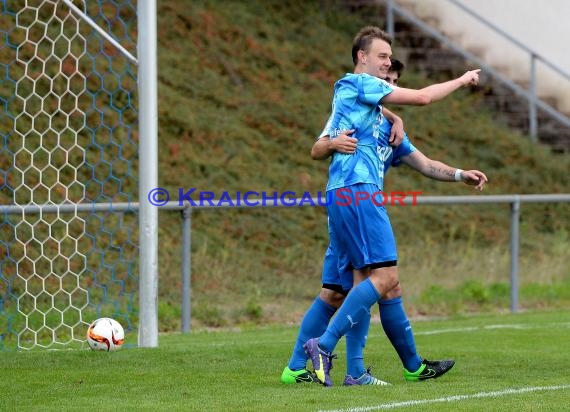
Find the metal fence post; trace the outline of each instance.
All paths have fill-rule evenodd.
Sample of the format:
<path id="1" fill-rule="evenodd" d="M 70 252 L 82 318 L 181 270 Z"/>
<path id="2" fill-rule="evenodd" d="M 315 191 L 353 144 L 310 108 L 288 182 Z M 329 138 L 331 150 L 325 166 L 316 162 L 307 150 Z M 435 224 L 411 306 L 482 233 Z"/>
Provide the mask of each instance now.
<path id="1" fill-rule="evenodd" d="M 183 223 L 182 238 L 182 291 L 181 295 L 182 303 L 181 326 L 181 330 L 184 334 L 190 332 L 191 316 L 191 225 L 192 207 L 186 206 L 182 211 Z"/>
<path id="2" fill-rule="evenodd" d="M 387 0 L 386 3 L 386 23 L 387 29 L 386 29 L 389 35 L 394 39 L 394 30 L 395 32 L 394 25 L 394 19 L 393 4 L 393 0 Z"/>
<path id="3" fill-rule="evenodd" d="M 529 90 L 532 98 L 529 101 L 529 133 L 532 141 L 536 143 L 538 139 L 537 136 L 537 112 L 536 101 L 537 97 L 536 88 L 536 56 L 533 52 L 530 55 L 530 81 Z"/>
<path id="4" fill-rule="evenodd" d="M 518 269 L 519 247 L 519 226 L 520 204 L 520 200 L 517 195 L 516 198 L 511 204 L 511 217 L 510 240 L 510 252 L 511 256 L 510 269 L 510 308 L 513 313 L 518 312 L 518 297 L 519 293 L 518 288 Z"/>

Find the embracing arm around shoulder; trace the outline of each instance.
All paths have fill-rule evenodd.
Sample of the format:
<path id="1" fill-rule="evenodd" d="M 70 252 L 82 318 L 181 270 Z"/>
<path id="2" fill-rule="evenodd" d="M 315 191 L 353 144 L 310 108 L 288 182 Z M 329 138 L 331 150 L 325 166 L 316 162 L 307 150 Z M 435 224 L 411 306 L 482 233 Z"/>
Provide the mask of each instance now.
<path id="1" fill-rule="evenodd" d="M 485 174 L 478 170 L 463 170 L 452 167 L 440 161 L 430 159 L 417 149 L 416 151 L 406 156 L 402 157 L 402 161 L 410 167 L 427 177 L 440 181 L 445 181 L 449 182 L 456 181 L 463 181 L 465 184 L 475 186 L 475 189 L 482 190 L 485 184 L 488 180 Z"/>
<path id="2" fill-rule="evenodd" d="M 398 116 L 384 107 L 383 106 L 382 111 L 383 116 L 392 124 L 389 142 L 390 145 L 395 147 L 400 145 L 403 140 L 404 136 L 404 129 L 403 120 Z"/>
<path id="3" fill-rule="evenodd" d="M 461 87 L 471 85 L 477 85 L 479 80 L 479 75 L 480 69 L 469 71 L 460 77 L 446 82 L 434 84 L 421 89 L 410 89 L 397 87 L 389 94 L 382 99 L 383 104 L 389 103 L 407 105 L 426 105 L 444 98 Z"/>
<path id="4" fill-rule="evenodd" d="M 322 136 L 313 144 L 311 151 L 311 156 L 313 160 L 323 160 L 331 156 L 335 152 L 347 154 L 351 154 L 356 151 L 357 143 L 357 139 L 350 136 L 354 132 L 353 128 L 352 130 L 343 131 L 338 137 L 331 139 L 329 135 Z"/>

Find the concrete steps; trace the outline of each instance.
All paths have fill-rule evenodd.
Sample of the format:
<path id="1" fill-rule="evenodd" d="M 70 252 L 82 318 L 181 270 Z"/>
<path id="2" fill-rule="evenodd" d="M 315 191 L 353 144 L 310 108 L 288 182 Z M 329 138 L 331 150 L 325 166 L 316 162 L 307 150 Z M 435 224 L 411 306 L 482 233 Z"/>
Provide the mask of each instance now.
<path id="1" fill-rule="evenodd" d="M 443 80 L 462 75 L 468 68 L 473 68 L 473 64 L 467 61 L 460 55 L 444 47 L 435 39 L 396 15 L 394 23 L 395 37 L 393 45 L 394 57 L 400 59 L 408 68 L 420 71 L 431 79 Z M 529 134 L 529 123 L 528 102 L 489 75 L 482 73 L 480 86 L 476 90 L 484 96 L 486 106 L 497 114 L 497 119 L 524 134 Z M 538 137 L 540 142 L 548 145 L 556 152 L 570 152 L 570 128 L 565 127 L 558 122 L 539 110 L 538 115 Z M 462 34 L 450 31 L 440 27 L 440 20 L 430 10 L 426 10 L 426 4 L 412 0 L 398 0 L 398 4 L 414 14 L 420 16 L 431 25 L 447 35 L 457 44 L 462 44 Z M 386 27 L 386 15 L 385 0 L 345 0 L 342 6 L 349 12 L 357 10 L 379 18 L 373 23 L 381 27 Z M 470 46 L 468 50 L 486 62 L 485 49 L 477 46 Z M 497 66 L 488 61 L 489 65 L 508 77 L 511 69 L 506 66 Z M 556 99 L 550 96 L 540 97 L 556 109 Z"/>
<path id="2" fill-rule="evenodd" d="M 428 77 L 437 79 L 455 77 L 460 75 L 473 65 L 458 54 L 444 47 L 436 40 L 414 26 L 396 16 L 395 31 L 394 56 L 404 62 L 408 68 L 419 70 Z M 482 74 L 480 91 L 483 95 L 487 106 L 493 111 L 499 113 L 499 117 L 508 125 L 524 134 L 529 134 L 529 121 L 528 102 L 503 84 L 489 76 Z M 556 152 L 570 152 L 570 128 L 565 127 L 545 113 L 538 109 L 537 117 L 538 129 L 538 138 L 541 143 L 549 145 Z M 485 49 L 480 47 L 472 47 L 469 51 L 485 61 Z M 540 96 L 543 101 L 556 109 L 558 100 L 552 96 Z M 502 73 L 508 73 L 508 67 L 496 67 Z M 431 18 L 432 23 L 437 27 L 438 18 Z M 414 4 L 410 2 L 409 6 L 413 12 Z M 528 85 L 521 84 L 522 87 L 528 89 Z M 459 33 L 451 36 L 460 36 Z"/>

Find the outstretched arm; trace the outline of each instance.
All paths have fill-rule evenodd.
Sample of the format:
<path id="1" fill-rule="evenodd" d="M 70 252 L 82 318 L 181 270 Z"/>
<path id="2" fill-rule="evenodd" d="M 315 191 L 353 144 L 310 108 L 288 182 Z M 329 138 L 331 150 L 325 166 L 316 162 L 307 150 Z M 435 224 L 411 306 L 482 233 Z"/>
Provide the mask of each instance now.
<path id="1" fill-rule="evenodd" d="M 461 87 L 478 84 L 480 68 L 475 70 L 469 71 L 460 77 L 449 81 L 432 85 L 418 90 L 414 89 L 409 89 L 397 87 L 389 94 L 382 99 L 383 104 L 389 103 L 407 105 L 426 105 L 442 99 Z"/>
<path id="2" fill-rule="evenodd" d="M 488 180 L 486 176 L 483 172 L 476 170 L 463 170 L 452 167 L 442 162 L 431 159 L 418 150 L 409 155 L 402 157 L 402 162 L 421 173 L 425 176 L 440 181 L 462 181 L 466 184 L 475 186 L 475 189 L 482 190 L 484 185 Z"/>
<path id="3" fill-rule="evenodd" d="M 335 151 L 340 153 L 351 154 L 356 151 L 357 143 L 357 139 L 349 136 L 354 132 L 354 128 L 350 130 L 344 131 L 337 137 L 330 140 L 330 136 L 326 135 L 318 139 L 314 144 L 311 150 L 311 157 L 315 160 L 323 160 L 331 156 Z"/>

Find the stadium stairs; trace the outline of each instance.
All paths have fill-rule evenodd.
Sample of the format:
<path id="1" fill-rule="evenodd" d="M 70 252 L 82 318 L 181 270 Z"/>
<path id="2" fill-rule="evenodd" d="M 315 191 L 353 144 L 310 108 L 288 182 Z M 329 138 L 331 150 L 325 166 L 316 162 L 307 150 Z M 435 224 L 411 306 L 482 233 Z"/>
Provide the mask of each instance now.
<path id="1" fill-rule="evenodd" d="M 395 37 L 394 56 L 403 62 L 409 68 L 420 72 L 431 79 L 439 81 L 463 74 L 467 68 L 472 68 L 473 64 L 468 61 L 459 53 L 446 47 L 440 41 L 401 17 L 395 13 L 394 20 L 394 31 Z M 528 102 L 524 97 L 520 96 L 500 81 L 483 73 L 479 89 L 483 95 L 487 105 L 493 112 L 497 113 L 497 119 L 510 127 L 515 129 L 526 135 L 529 134 L 529 107 Z M 537 133 L 539 142 L 550 146 L 553 152 L 564 153 L 570 153 L 570 129 L 539 109 L 537 109 Z M 372 0 L 348 0 L 346 6 L 351 9 L 373 8 L 379 11 L 381 23 L 385 23 L 386 10 L 384 1 Z M 421 19 L 427 24 L 441 32 L 437 17 Z M 556 98 L 548 96 L 540 96 L 540 99 L 557 110 L 557 103 Z M 397 3 L 414 14 L 414 3 L 402 1 Z M 484 60 L 483 49 L 471 49 L 467 51 Z M 528 85 L 520 85 L 528 90 Z M 564 114 L 570 117 L 570 112 Z"/>

